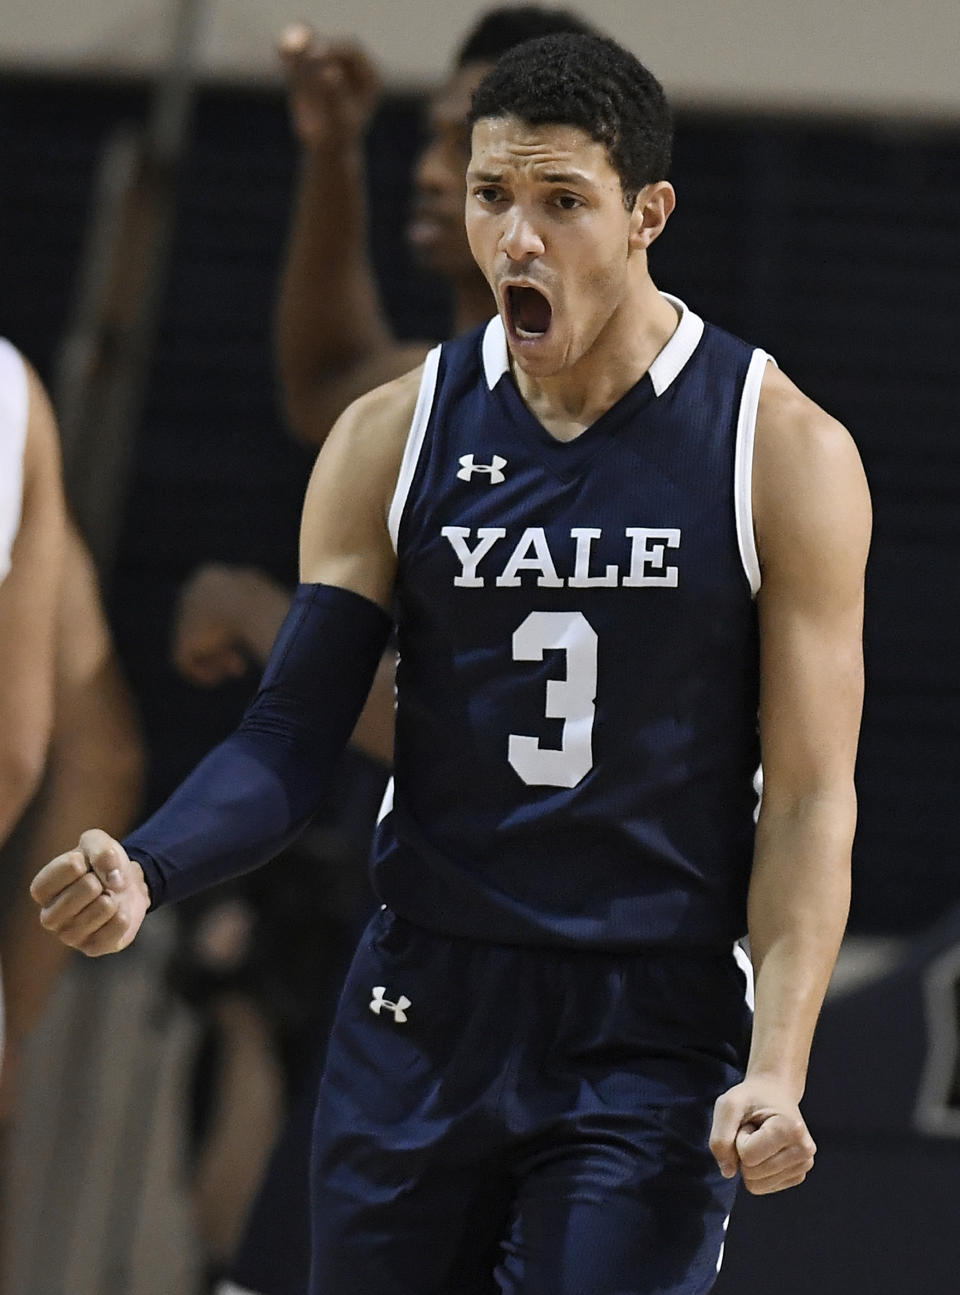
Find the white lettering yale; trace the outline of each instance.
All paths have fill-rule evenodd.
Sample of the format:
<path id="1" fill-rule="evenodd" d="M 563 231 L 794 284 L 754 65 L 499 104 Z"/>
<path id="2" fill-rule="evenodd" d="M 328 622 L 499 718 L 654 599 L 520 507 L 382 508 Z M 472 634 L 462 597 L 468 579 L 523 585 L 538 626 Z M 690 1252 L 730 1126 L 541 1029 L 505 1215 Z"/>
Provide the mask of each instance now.
<path id="1" fill-rule="evenodd" d="M 484 580 L 476 574 L 479 563 L 498 540 L 506 535 L 505 528 L 479 528 L 477 534 L 479 542 L 472 551 L 466 543 L 471 534 L 470 528 L 447 526 L 442 528 L 441 534 L 448 539 L 461 565 L 461 573 L 454 578 L 454 586 L 484 588 Z"/>
<path id="2" fill-rule="evenodd" d="M 601 528 L 573 528 L 570 536 L 576 540 L 575 574 L 568 581 L 569 586 L 581 588 L 592 587 L 617 587 L 619 579 L 619 571 L 616 565 L 606 565 L 604 575 L 589 575 L 591 549 L 594 540 L 602 537 Z"/>
<path id="3" fill-rule="evenodd" d="M 564 580 L 558 576 L 543 527 L 526 528 L 523 534 L 501 575 L 496 578 L 497 587 L 519 587 L 522 582 L 518 572 L 522 570 L 538 570 L 540 574 L 536 584 L 541 587 L 564 587 Z"/>
<path id="4" fill-rule="evenodd" d="M 591 570 L 595 562 L 594 545 L 604 537 L 600 527 L 575 527 L 568 532 L 571 544 L 564 554 L 572 568 L 567 575 L 561 575 L 543 527 L 526 528 L 501 567 L 499 574 L 480 575 L 479 566 L 508 532 L 503 527 L 479 527 L 475 533 L 468 527 L 444 526 L 440 534 L 449 541 L 460 567 L 459 574 L 454 575 L 453 584 L 459 588 L 484 588 L 490 577 L 499 588 L 516 588 L 522 586 L 524 573 L 536 573 L 536 586 L 544 588 L 590 588 L 603 587 L 648 588 L 677 588 L 679 576 L 678 566 L 666 564 L 666 549 L 679 549 L 681 542 L 681 529 L 666 527 L 629 527 L 622 533 L 631 544 L 624 563 L 625 575 L 615 563 Z"/>
<path id="5" fill-rule="evenodd" d="M 676 566 L 664 567 L 664 547 L 679 548 L 681 536 L 680 529 L 666 528 L 640 528 L 632 527 L 626 529 L 626 534 L 632 541 L 630 574 L 622 582 L 624 587 L 640 587 L 651 586 L 678 587 L 678 570 Z"/>

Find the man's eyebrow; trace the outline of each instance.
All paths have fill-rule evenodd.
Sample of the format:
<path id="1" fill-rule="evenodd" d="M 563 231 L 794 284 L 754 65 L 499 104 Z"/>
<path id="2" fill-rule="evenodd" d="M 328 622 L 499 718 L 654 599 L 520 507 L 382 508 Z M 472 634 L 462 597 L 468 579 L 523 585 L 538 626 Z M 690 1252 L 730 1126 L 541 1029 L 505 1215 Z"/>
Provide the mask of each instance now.
<path id="1" fill-rule="evenodd" d="M 551 172 L 542 174 L 538 179 L 547 183 L 594 187 L 594 182 L 587 175 L 574 171 L 569 172 Z"/>
<path id="2" fill-rule="evenodd" d="M 546 172 L 538 174 L 535 178 L 541 183 L 556 184 L 585 188 L 595 188 L 595 181 L 585 174 L 574 170 L 567 172 Z M 468 176 L 471 181 L 492 184 L 500 184 L 504 180 L 501 172 L 483 171 L 468 169 Z"/>

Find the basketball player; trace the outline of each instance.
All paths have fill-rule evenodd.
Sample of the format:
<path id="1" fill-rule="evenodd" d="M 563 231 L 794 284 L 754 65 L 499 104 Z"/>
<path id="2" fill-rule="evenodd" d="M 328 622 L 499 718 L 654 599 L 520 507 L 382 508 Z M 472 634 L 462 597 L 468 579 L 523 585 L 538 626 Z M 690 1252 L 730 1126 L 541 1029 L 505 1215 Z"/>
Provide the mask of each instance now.
<path id="1" fill-rule="evenodd" d="M 870 501 L 851 438 L 756 350 L 708 324 L 652 284 L 646 253 L 671 216 L 669 112 L 657 80 L 627 52 L 608 40 L 572 35 L 539 39 L 506 54 L 475 92 L 466 209 L 469 244 L 497 300 L 497 318 L 349 407 L 321 452 L 304 508 L 299 589 L 254 703 L 238 729 L 124 846 L 95 830 L 44 868 L 32 885 L 44 926 L 92 956 L 127 947 L 148 911 L 267 858 L 311 814 L 320 780 L 359 712 L 395 612 L 400 646 L 395 796 L 380 825 L 373 875 L 383 906 L 359 945 L 333 1028 L 314 1132 L 312 1295 L 517 1291 L 529 1295 L 701 1294 L 714 1284 L 738 1169 L 750 1191 L 769 1194 L 803 1181 L 815 1150 L 799 1109 L 813 1029 L 846 920 L 855 804 L 853 770 L 862 694 L 861 613 Z M 735 943 L 748 929 L 757 976 L 753 1036 Z M 755 831 L 753 779 L 762 744 L 766 790 Z"/>

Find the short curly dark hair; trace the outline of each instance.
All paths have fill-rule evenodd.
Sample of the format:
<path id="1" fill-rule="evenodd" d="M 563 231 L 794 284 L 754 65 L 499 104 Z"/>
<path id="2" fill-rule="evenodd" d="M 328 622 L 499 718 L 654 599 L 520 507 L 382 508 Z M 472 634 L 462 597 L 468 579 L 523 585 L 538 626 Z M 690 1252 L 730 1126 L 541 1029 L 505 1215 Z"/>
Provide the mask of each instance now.
<path id="1" fill-rule="evenodd" d="M 515 116 L 529 125 L 559 124 L 577 127 L 606 148 L 611 164 L 620 176 L 626 207 L 630 210 L 644 185 L 667 178 L 671 161 L 673 129 L 670 109 L 660 82 L 636 57 L 608 37 L 578 34 L 555 34 L 527 41 L 503 54 L 475 91 L 467 122 L 471 128 L 480 118 Z"/>
<path id="2" fill-rule="evenodd" d="M 505 5 L 487 11 L 466 36 L 456 57 L 457 67 L 476 62 L 493 62 L 514 46 L 532 39 L 562 32 L 593 33 L 595 28 L 569 11 L 535 4 Z"/>

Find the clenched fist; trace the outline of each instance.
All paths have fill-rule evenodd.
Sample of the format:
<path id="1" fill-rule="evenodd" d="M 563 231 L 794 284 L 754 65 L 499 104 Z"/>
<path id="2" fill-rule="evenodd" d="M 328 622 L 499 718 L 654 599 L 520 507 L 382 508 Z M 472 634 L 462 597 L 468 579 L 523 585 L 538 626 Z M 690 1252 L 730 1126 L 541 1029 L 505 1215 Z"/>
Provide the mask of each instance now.
<path id="1" fill-rule="evenodd" d="M 816 1148 L 792 1094 L 770 1081 L 749 1078 L 721 1096 L 716 1104 L 710 1147 L 724 1176 L 729 1178 L 741 1171 L 744 1186 L 754 1195 L 766 1195 L 799 1185 L 813 1166 Z"/>
<path id="2" fill-rule="evenodd" d="M 139 864 L 129 858 L 120 843 L 100 829 L 83 832 L 76 848 L 56 857 L 37 874 L 30 887 L 32 898 L 41 907 L 40 922 L 65 944 L 91 957 L 120 951 L 131 943 L 139 930 L 150 904 L 150 896 Z"/>
<path id="3" fill-rule="evenodd" d="M 378 70 L 362 48 L 353 42 L 332 43 L 321 41 L 306 24 L 296 23 L 283 32 L 278 43 L 279 56 L 288 81 L 290 110 L 296 134 L 305 147 L 320 149 L 341 148 L 361 139 L 371 117 L 381 90 L 381 80 Z"/>

